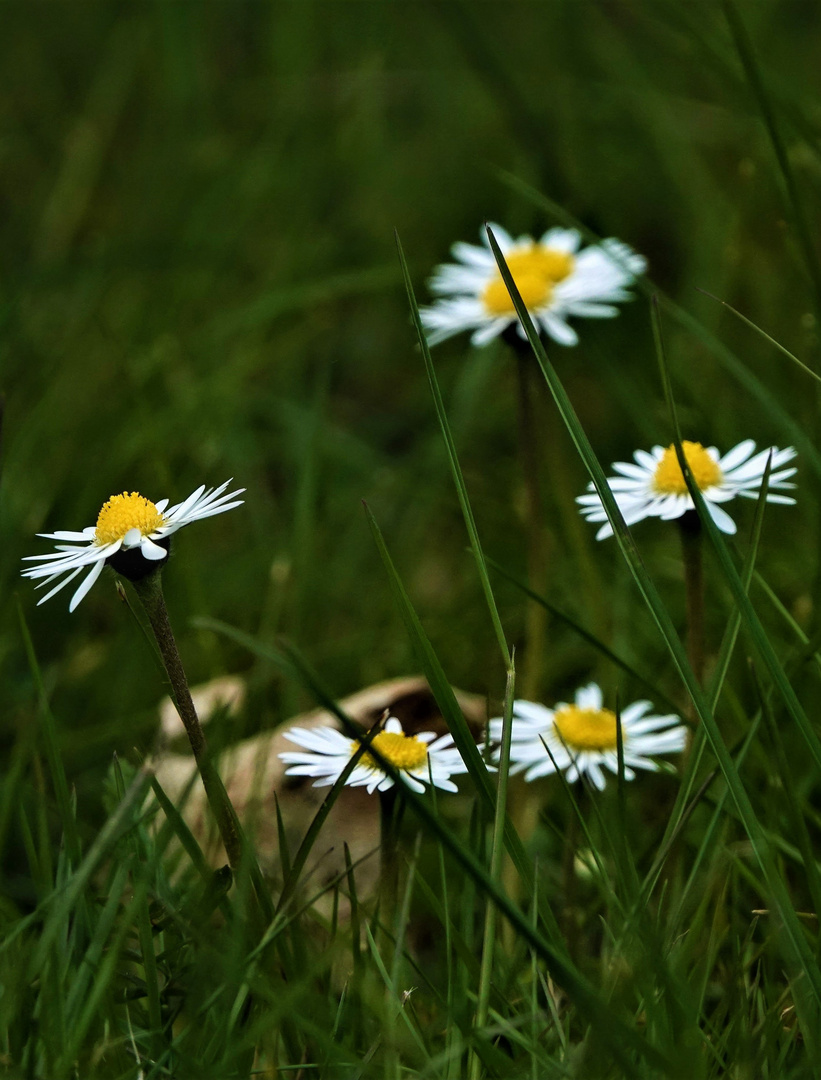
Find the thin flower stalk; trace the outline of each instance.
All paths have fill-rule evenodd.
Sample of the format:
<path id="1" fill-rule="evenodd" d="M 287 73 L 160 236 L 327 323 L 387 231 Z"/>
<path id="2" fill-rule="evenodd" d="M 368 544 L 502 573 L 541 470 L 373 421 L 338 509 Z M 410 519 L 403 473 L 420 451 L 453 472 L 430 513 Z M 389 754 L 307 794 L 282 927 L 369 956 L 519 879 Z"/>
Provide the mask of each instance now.
<path id="1" fill-rule="evenodd" d="M 512 662 L 508 671 L 501 729 L 501 746 L 499 752 L 499 766 L 495 812 L 494 817 L 489 872 L 493 881 L 501 882 L 504 848 L 504 825 L 507 803 L 507 794 L 513 721 L 515 681 L 515 669 Z M 495 904 L 488 900 L 486 906 L 477 1005 L 474 1026 L 480 1036 L 488 1019 L 498 915 Z M 469 1080 L 479 1080 L 482 1068 L 480 1057 L 473 1051 L 470 1058 Z"/>

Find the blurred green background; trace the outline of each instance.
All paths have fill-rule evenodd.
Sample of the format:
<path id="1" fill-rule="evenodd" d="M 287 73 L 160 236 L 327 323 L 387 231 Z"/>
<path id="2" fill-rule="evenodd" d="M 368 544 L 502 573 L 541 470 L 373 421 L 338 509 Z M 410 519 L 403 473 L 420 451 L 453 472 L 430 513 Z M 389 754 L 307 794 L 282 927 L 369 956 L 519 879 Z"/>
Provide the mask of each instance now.
<path id="1" fill-rule="evenodd" d="M 0 523 L 2 751 L 36 720 L 36 696 L 20 633 L 18 602 L 28 624 L 85 813 L 99 813 L 100 781 L 114 751 L 151 750 L 162 687 L 149 650 L 106 575 L 72 616 L 68 590 L 38 609 L 32 583 L 19 579 L 20 557 L 49 550 L 34 533 L 92 525 L 105 498 L 124 489 L 174 501 L 231 477 L 247 488 L 245 507 L 181 533 L 164 579 L 191 682 L 228 672 L 248 673 L 251 703 L 225 739 L 271 727 L 312 702 L 275 669 L 191 620 L 216 617 L 268 643 L 281 633 L 298 644 L 336 695 L 418 669 L 359 503 L 369 502 L 446 671 L 456 685 L 499 699 L 504 675 L 471 557 L 401 284 L 392 230 L 400 234 L 422 302 L 427 277 L 457 239 L 476 242 L 485 219 L 536 235 L 557 222 L 524 187 L 550 198 L 598 235 L 620 237 L 648 257 L 652 282 L 699 321 L 690 327 L 668 316 L 665 327 L 686 436 L 727 449 L 743 438 L 799 446 L 799 507 L 770 510 L 759 563 L 780 597 L 810 634 L 817 627 L 819 458 L 811 458 L 817 423 L 817 388 L 796 367 L 699 289 L 728 300 L 811 365 L 818 363 L 817 305 L 771 146 L 717 4 L 578 0 L 490 3 L 301 3 L 4 4 L 0 57 L 0 357 L 6 413 Z M 462 336 L 434 351 L 484 546 L 488 554 L 522 578 L 527 567 L 513 363 L 501 343 L 476 352 Z M 612 542 L 597 544 L 571 502 L 587 481 L 551 404 L 545 401 L 546 482 L 551 550 L 550 598 L 679 698 L 679 686 Z M 549 351 L 604 464 L 671 437 L 654 356 L 646 295 L 612 321 L 580 323 L 581 345 Z M 821 171 L 821 8 L 812 3 L 762 1 L 739 6 L 762 61 L 814 242 Z M 641 692 L 560 623 L 551 623 L 542 694 L 552 702 L 593 674 L 628 698 Z M 663 524 L 647 522 L 636 532 L 651 570 L 680 623 L 683 604 L 677 538 Z M 519 590 L 500 578 L 497 594 L 509 639 L 520 645 L 525 612 Z M 712 573 L 707 634 L 714 653 L 730 606 L 724 588 Z M 752 503 L 738 509 L 740 544 L 753 519 Z M 732 365 L 760 380 L 759 395 L 733 373 Z M 741 717 L 746 683 L 743 673 L 735 687 Z"/>

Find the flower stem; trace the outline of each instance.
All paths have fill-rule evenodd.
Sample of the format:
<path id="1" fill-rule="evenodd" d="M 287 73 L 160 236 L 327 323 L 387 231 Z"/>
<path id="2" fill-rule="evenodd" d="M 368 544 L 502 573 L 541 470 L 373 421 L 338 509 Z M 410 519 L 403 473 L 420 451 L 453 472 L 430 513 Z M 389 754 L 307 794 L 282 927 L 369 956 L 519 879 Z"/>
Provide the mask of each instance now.
<path id="1" fill-rule="evenodd" d="M 209 755 L 206 739 L 194 706 L 187 680 L 171 626 L 161 584 L 161 570 L 132 583 L 144 608 L 156 640 L 170 683 L 173 697 L 178 713 L 187 733 L 208 802 L 214 815 L 232 871 L 236 872 L 241 864 L 245 843 L 237 816 L 220 776 Z"/>
<path id="2" fill-rule="evenodd" d="M 515 673 L 512 663 L 507 675 L 503 715 L 503 722 L 495 812 L 491 845 L 490 874 L 494 881 L 499 881 L 502 876 L 504 842 L 503 838 L 506 809 L 513 716 Z M 497 912 L 495 904 L 488 898 L 486 902 L 485 917 L 476 1014 L 473 1029 L 480 1035 L 487 1024 L 495 954 Z M 479 1080 L 481 1073 L 481 1061 L 477 1053 L 471 1052 L 469 1068 L 469 1080 Z"/>
<path id="3" fill-rule="evenodd" d="M 686 621 L 686 645 L 688 659 L 695 677 L 699 684 L 703 686 L 704 666 L 704 586 L 702 560 L 701 523 L 696 511 L 687 511 L 679 520 L 681 537 L 685 587 Z"/>
<path id="4" fill-rule="evenodd" d="M 519 434 L 526 496 L 526 525 L 528 536 L 528 575 L 530 588 L 540 596 L 546 593 L 548 554 L 540 476 L 540 439 L 535 407 L 539 385 L 535 378 L 537 370 L 528 345 L 519 342 L 514 344 L 517 365 Z M 546 643 L 547 613 L 545 607 L 533 600 L 527 601 L 525 645 L 520 687 L 521 696 L 528 700 L 538 700 Z"/>
<path id="5" fill-rule="evenodd" d="M 392 947 L 398 891 L 399 866 L 398 859 L 399 793 L 395 785 L 388 789 L 379 793 L 380 807 L 380 866 L 379 919 L 386 932 L 383 936 L 388 950 Z M 391 964 L 386 961 L 386 967 L 390 970 Z"/>

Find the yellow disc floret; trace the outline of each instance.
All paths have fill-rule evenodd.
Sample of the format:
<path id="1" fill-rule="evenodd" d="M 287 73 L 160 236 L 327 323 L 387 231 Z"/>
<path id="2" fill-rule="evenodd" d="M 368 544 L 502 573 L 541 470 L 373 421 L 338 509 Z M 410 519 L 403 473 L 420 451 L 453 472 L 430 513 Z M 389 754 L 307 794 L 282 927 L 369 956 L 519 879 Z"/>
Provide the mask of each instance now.
<path id="1" fill-rule="evenodd" d="M 533 243 L 525 249 L 511 252 L 506 258 L 507 265 L 524 303 L 530 309 L 535 309 L 549 302 L 553 286 L 570 275 L 574 267 L 574 259 L 572 255 Z M 501 275 L 497 275 L 484 289 L 481 299 L 487 313 L 492 316 L 515 316 L 515 308 Z"/>
<path id="2" fill-rule="evenodd" d="M 715 460 L 700 443 L 684 440 L 682 446 L 686 460 L 696 484 L 701 491 L 720 484 L 723 479 L 722 472 Z M 657 493 L 667 495 L 685 495 L 688 491 L 684 476 L 677 458 L 675 446 L 671 445 L 666 450 L 653 475 L 652 485 Z"/>
<path id="3" fill-rule="evenodd" d="M 137 528 L 142 536 L 146 536 L 154 532 L 165 523 L 165 519 L 154 503 L 136 492 L 128 493 L 124 492 L 110 498 L 103 506 L 98 516 L 95 537 L 96 543 L 102 545 L 113 543 L 124 538 L 129 531 Z"/>
<path id="4" fill-rule="evenodd" d="M 375 736 L 371 744 L 380 754 L 398 769 L 409 771 L 419 768 L 424 765 L 427 759 L 427 745 L 414 737 L 398 732 L 381 732 Z M 370 768 L 379 768 L 378 761 L 366 752 L 360 762 Z M 358 743 L 353 743 L 352 754 L 360 747 Z"/>
<path id="5" fill-rule="evenodd" d="M 615 712 L 607 709 L 582 709 L 575 705 L 566 705 L 556 710 L 554 716 L 554 727 L 565 745 L 571 752 L 612 750 L 617 748 L 617 725 Z"/>

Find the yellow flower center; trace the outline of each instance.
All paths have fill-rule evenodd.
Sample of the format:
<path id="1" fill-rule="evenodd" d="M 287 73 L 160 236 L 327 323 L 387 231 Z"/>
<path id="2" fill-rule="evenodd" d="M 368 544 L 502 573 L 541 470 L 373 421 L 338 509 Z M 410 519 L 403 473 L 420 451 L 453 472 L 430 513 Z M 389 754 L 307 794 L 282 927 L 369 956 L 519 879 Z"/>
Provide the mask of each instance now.
<path id="1" fill-rule="evenodd" d="M 103 506 L 98 516 L 96 525 L 95 542 L 100 545 L 110 544 L 125 537 L 128 532 L 136 528 L 142 536 L 148 535 L 163 525 L 165 520 L 161 512 L 157 510 L 155 504 L 136 492 L 128 493 L 124 492 L 110 498 Z"/>
<path id="2" fill-rule="evenodd" d="M 684 454 L 695 483 L 701 491 L 721 483 L 723 476 L 719 466 L 700 443 L 684 440 L 682 444 Z M 652 485 L 659 494 L 670 495 L 683 495 L 688 493 L 687 485 L 676 455 L 675 446 L 671 445 L 666 450 L 653 475 Z"/>
<path id="3" fill-rule="evenodd" d="M 554 285 L 572 274 L 575 260 L 572 255 L 533 243 L 526 248 L 513 252 L 506 257 L 508 267 L 524 303 L 530 310 L 542 306 L 549 301 Z M 486 311 L 490 316 L 502 316 L 515 315 L 515 307 L 501 276 L 498 272 L 496 278 L 487 285 L 481 298 Z"/>
<path id="4" fill-rule="evenodd" d="M 376 735 L 370 744 L 386 759 L 398 769 L 409 770 L 416 769 L 424 765 L 427 759 L 427 745 L 416 738 L 402 733 L 387 732 L 383 731 Z M 370 768 L 380 769 L 379 763 L 366 751 L 360 762 Z M 359 744 L 355 743 L 352 748 L 352 754 L 358 749 Z"/>
<path id="5" fill-rule="evenodd" d="M 587 750 L 603 751 L 617 749 L 617 726 L 615 713 L 607 709 L 583 709 L 573 705 L 567 705 L 554 712 L 554 726 L 566 747 L 572 752 L 579 752 Z"/>

